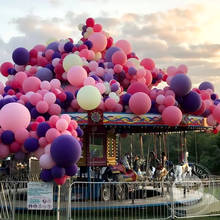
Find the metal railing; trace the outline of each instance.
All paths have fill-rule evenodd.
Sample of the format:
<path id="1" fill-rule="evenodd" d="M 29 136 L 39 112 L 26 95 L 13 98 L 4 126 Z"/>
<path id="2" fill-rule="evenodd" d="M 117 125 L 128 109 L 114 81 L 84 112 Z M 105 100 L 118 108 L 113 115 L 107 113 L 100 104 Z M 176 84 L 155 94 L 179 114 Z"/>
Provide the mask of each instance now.
<path id="1" fill-rule="evenodd" d="M 197 178 L 192 178 L 185 181 L 177 182 L 87 182 L 72 182 L 69 180 L 61 188 L 60 194 L 58 190 L 60 188 L 54 184 L 53 191 L 53 210 L 27 210 L 27 187 L 28 181 L 4 181 L 0 182 L 0 220 L 11 220 L 61 220 L 98 219 L 96 220 L 115 219 L 121 220 L 124 219 L 167 219 L 212 216 L 220 215 L 220 180 L 201 180 Z M 58 201 L 60 205 L 58 208 Z"/>

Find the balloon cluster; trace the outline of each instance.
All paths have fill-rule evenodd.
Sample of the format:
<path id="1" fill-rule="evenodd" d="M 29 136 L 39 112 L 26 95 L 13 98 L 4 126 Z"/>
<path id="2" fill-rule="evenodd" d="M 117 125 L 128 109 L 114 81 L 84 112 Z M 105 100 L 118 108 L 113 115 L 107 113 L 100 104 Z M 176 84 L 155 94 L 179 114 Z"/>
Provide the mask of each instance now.
<path id="1" fill-rule="evenodd" d="M 120 112 L 133 113 L 139 115 L 147 113 L 154 113 L 161 114 L 163 123 L 172 126 L 178 125 L 182 120 L 182 114 L 193 114 L 208 117 L 208 124 L 216 127 L 217 131 L 220 130 L 220 102 L 212 84 L 208 82 L 201 83 L 199 87 L 192 89 L 192 83 L 187 74 L 188 68 L 182 64 L 178 67 L 170 66 L 166 70 L 157 68 L 154 61 L 149 58 L 140 59 L 132 50 L 131 44 L 126 40 L 119 40 L 115 42 L 109 34 L 104 31 L 101 24 L 97 24 L 93 18 L 88 18 L 85 24 L 78 25 L 83 37 L 76 43 L 70 38 L 52 42 L 47 45 L 36 45 L 30 50 L 20 47 L 14 50 L 12 54 L 13 62 L 6 62 L 2 64 L 0 70 L 3 76 L 8 77 L 6 84 L 0 83 L 0 117 L 1 135 L 0 158 L 5 158 L 10 153 L 15 153 L 18 157 L 27 152 L 31 152 L 39 159 L 42 169 L 41 178 L 45 181 L 62 178 L 75 173 L 77 168 L 75 164 L 79 158 L 81 150 L 79 140 L 82 135 L 82 131 L 74 121 L 67 115 L 58 116 L 69 112 L 85 112 L 90 110 L 99 109 L 105 112 Z M 166 82 L 168 86 L 163 89 L 155 88 L 161 82 Z"/>

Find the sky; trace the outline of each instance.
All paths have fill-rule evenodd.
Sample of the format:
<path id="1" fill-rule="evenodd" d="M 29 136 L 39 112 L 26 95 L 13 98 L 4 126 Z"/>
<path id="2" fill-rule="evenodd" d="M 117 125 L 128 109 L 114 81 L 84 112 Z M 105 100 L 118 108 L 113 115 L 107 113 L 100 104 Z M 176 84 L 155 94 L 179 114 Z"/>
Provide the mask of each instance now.
<path id="1" fill-rule="evenodd" d="M 36 1 L 26 0 L 6 0 L 0 7 L 0 64 L 11 59 L 11 55 L 14 49 L 18 47 L 23 47 L 30 49 L 37 44 L 45 44 L 52 39 L 60 40 L 70 37 L 76 42 L 80 39 L 80 33 L 77 27 L 79 23 L 85 23 L 86 17 L 93 17 L 97 23 L 103 24 L 103 29 L 109 33 L 115 40 L 126 39 L 131 43 L 133 51 L 141 58 L 149 57 L 154 60 L 158 68 L 166 68 L 171 65 L 177 66 L 185 63 L 188 67 L 188 74 L 192 81 L 194 87 L 199 85 L 203 81 L 209 81 L 214 84 L 216 92 L 220 93 L 220 30 L 219 26 L 220 16 L 220 0 L 135 0 L 40 0 Z M 0 80 L 4 80 L 2 76 Z"/>

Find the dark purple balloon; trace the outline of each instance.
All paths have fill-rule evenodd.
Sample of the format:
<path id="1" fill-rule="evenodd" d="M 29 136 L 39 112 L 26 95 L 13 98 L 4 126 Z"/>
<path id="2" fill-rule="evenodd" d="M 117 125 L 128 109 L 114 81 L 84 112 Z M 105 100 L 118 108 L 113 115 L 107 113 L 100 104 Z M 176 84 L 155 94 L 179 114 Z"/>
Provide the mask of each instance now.
<path id="1" fill-rule="evenodd" d="M 55 166 L 51 169 L 51 173 L 54 179 L 55 178 L 60 178 L 64 176 L 65 174 L 65 169 L 57 166 Z"/>
<path id="2" fill-rule="evenodd" d="M 46 134 L 47 130 L 51 128 L 49 124 L 46 122 L 42 122 L 38 125 L 37 129 L 37 133 L 38 137 L 44 137 Z"/>
<path id="3" fill-rule="evenodd" d="M 33 137 L 30 137 L 26 139 L 24 143 L 24 147 L 28 152 L 32 152 L 36 151 L 39 147 L 39 144 L 38 139 L 37 139 Z"/>
<path id="4" fill-rule="evenodd" d="M 15 141 L 15 137 L 13 132 L 10 130 L 5 130 L 7 131 L 3 131 L 3 133 L 1 135 L 1 139 L 3 143 L 7 145 L 11 144 Z"/>
<path id="5" fill-rule="evenodd" d="M 88 40 L 83 43 L 89 48 L 87 49 L 91 49 L 93 45 L 91 41 Z"/>
<path id="6" fill-rule="evenodd" d="M 51 43 L 47 46 L 46 50 L 51 49 L 55 51 L 59 51 L 58 47 L 59 45 L 59 43 L 57 42 L 53 42 Z"/>
<path id="7" fill-rule="evenodd" d="M 45 182 L 49 182 L 53 180 L 53 177 L 51 173 L 51 170 L 43 169 L 40 174 L 40 179 Z"/>
<path id="8" fill-rule="evenodd" d="M 66 96 L 66 102 L 69 102 L 70 103 L 74 98 L 73 94 L 71 92 L 67 91 L 65 92 Z"/>
<path id="9" fill-rule="evenodd" d="M 61 58 L 61 56 L 60 52 L 56 51 L 57 52 L 54 52 L 52 56 L 52 60 L 56 58 Z"/>
<path id="10" fill-rule="evenodd" d="M 126 94 L 122 95 L 122 99 L 123 105 L 128 105 L 129 103 L 129 102 L 131 95 L 128 93 L 124 93 Z"/>
<path id="11" fill-rule="evenodd" d="M 177 96 L 184 96 L 188 94 L 190 92 L 192 85 L 190 78 L 187 75 L 183 74 L 179 74 L 175 75 L 172 79 L 170 84 L 170 88 L 174 91 Z"/>
<path id="12" fill-rule="evenodd" d="M 220 99 L 217 99 L 214 101 L 214 105 L 218 105 L 220 103 Z"/>
<path id="13" fill-rule="evenodd" d="M 73 165 L 69 167 L 65 168 L 65 174 L 68 176 L 74 176 L 77 172 L 78 168 L 76 164 Z"/>
<path id="14" fill-rule="evenodd" d="M 202 82 L 199 86 L 199 89 L 202 90 L 211 89 L 214 93 L 214 87 L 212 83 L 205 81 L 206 82 Z"/>
<path id="15" fill-rule="evenodd" d="M 201 107 L 202 103 L 202 101 L 199 94 L 193 91 L 190 92 L 190 93 L 183 97 L 183 103 L 181 105 L 182 109 L 186 112 L 188 113 L 192 113 L 196 111 Z"/>
<path id="16" fill-rule="evenodd" d="M 111 47 L 106 51 L 105 56 L 106 63 L 107 62 L 112 62 L 112 56 L 115 52 L 121 50 L 117 47 Z"/>
<path id="17" fill-rule="evenodd" d="M 213 93 L 212 95 L 211 93 L 211 98 L 212 100 L 216 100 L 217 96 L 217 95 Z"/>
<path id="18" fill-rule="evenodd" d="M 53 78 L 53 74 L 51 70 L 47 68 L 43 67 L 41 68 L 36 72 L 35 76 L 41 80 L 42 81 L 46 81 L 44 80 L 48 81 L 51 81 Z"/>
<path id="19" fill-rule="evenodd" d="M 81 153 L 81 147 L 77 139 L 69 135 L 62 135 L 58 137 L 52 142 L 50 150 L 52 158 L 55 161 L 58 166 L 63 167 L 68 167 L 75 163 L 79 160 Z"/>
<path id="20" fill-rule="evenodd" d="M 15 64 L 20 65 L 24 65 L 28 64 L 29 60 L 29 54 L 28 50 L 22 47 L 20 47 L 18 48 L 13 51 L 12 58 Z"/>
<path id="21" fill-rule="evenodd" d="M 70 42 L 65 43 L 64 48 L 65 51 L 68 52 L 72 52 L 73 47 L 74 47 L 73 43 L 69 41 Z"/>
<path id="22" fill-rule="evenodd" d="M 78 126 L 76 129 L 77 135 L 78 137 L 82 137 L 84 134 L 83 130 Z"/>
<path id="23" fill-rule="evenodd" d="M 112 92 L 116 92 L 119 88 L 118 84 L 116 83 L 115 83 L 111 85 L 111 90 Z"/>

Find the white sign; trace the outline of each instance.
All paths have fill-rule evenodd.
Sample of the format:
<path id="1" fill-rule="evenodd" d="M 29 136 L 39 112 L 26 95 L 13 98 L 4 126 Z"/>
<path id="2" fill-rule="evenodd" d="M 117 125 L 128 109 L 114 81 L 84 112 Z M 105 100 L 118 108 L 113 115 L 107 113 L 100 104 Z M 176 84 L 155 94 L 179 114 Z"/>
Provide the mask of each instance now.
<path id="1" fill-rule="evenodd" d="M 27 207 L 28 209 L 37 210 L 52 210 L 53 208 L 53 184 L 49 183 L 39 182 L 30 182 L 28 183 L 27 200 Z"/>

